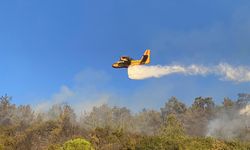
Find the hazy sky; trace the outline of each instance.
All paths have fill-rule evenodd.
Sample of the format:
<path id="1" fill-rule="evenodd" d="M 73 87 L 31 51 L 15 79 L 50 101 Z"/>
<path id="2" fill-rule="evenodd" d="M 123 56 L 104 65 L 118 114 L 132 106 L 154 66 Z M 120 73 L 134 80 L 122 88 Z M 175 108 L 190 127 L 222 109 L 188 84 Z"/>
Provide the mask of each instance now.
<path id="1" fill-rule="evenodd" d="M 88 109 L 97 104 L 106 103 L 113 105 L 126 106 L 134 110 L 138 110 L 144 107 L 160 109 L 170 96 L 175 96 L 185 103 L 191 104 L 194 98 L 198 96 L 212 96 L 217 103 L 221 103 L 225 96 L 236 98 L 238 93 L 243 92 L 250 93 L 250 82 L 238 83 L 231 81 L 225 81 L 214 75 L 200 76 L 171 75 L 155 79 L 148 79 L 139 81 L 128 79 L 126 69 L 115 69 L 111 67 L 112 63 L 118 60 L 120 55 L 128 55 L 134 58 L 140 58 L 145 49 L 150 48 L 152 52 L 151 65 L 159 65 L 180 64 L 184 65 L 197 64 L 207 66 L 216 65 L 221 62 L 230 64 L 234 66 L 250 66 L 250 2 L 246 0 L 187 0 L 98 0 L 76 0 L 72 1 L 62 0 L 18 0 L 0 2 L 0 50 L 1 54 L 0 65 L 0 94 L 13 96 L 13 102 L 17 104 L 31 104 L 40 108 L 59 102 L 68 102 L 78 109 Z"/>

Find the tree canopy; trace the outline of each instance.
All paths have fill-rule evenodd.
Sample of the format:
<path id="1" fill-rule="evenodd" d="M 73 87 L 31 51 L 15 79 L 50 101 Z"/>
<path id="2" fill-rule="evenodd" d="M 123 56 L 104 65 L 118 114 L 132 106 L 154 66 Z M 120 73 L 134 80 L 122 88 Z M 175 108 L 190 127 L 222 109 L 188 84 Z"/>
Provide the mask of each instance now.
<path id="1" fill-rule="evenodd" d="M 244 94 L 240 93 L 237 100 L 232 100 L 226 96 L 221 104 L 215 104 L 212 97 L 197 97 L 190 106 L 186 105 L 175 97 L 171 97 L 160 110 L 144 109 L 136 113 L 125 107 L 110 106 L 106 104 L 93 108 L 92 111 L 81 114 L 76 114 L 73 108 L 67 104 L 58 104 L 54 105 L 46 112 L 36 112 L 30 105 L 16 105 L 11 103 L 11 97 L 7 95 L 0 97 L 0 149 L 14 149 L 19 150 L 28 149 L 47 149 L 52 150 L 57 149 L 61 150 L 82 149 L 100 149 L 104 150 L 115 149 L 146 149 L 150 150 L 155 149 L 157 150 L 166 149 L 250 149 L 250 141 L 249 94 Z"/>

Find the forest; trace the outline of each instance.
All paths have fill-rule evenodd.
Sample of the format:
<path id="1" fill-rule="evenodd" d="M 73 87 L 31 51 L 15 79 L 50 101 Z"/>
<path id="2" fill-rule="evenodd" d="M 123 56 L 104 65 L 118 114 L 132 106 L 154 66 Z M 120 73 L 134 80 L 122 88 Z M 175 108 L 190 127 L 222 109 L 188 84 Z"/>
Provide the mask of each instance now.
<path id="1" fill-rule="evenodd" d="M 89 112 L 85 112 L 81 114 L 76 114 L 71 106 L 67 104 L 57 104 L 50 107 L 48 112 L 37 112 L 29 105 L 13 105 L 11 96 L 5 95 L 0 98 L 0 149 L 7 150 L 73 150 L 89 149 L 106 150 L 161 150 L 165 149 L 170 150 L 180 150 L 185 149 L 189 150 L 206 149 L 222 150 L 239 149 L 245 150 L 250 149 L 250 94 L 240 93 L 237 99 L 233 100 L 227 97 L 225 97 L 221 104 L 216 104 L 212 97 L 196 97 L 193 101 L 191 105 L 187 105 L 175 97 L 167 98 L 165 105 L 158 110 L 148 109 L 144 109 L 138 112 L 133 112 L 129 109 L 125 107 L 112 106 L 105 104 L 94 108 Z"/>

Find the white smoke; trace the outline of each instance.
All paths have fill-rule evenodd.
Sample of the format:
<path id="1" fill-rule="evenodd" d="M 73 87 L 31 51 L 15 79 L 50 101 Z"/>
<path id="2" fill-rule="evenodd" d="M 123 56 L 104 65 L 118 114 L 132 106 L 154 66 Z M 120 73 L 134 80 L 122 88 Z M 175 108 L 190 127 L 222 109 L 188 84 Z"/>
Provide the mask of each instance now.
<path id="1" fill-rule="evenodd" d="M 46 100 L 47 99 L 44 100 L 40 103 L 35 106 L 34 109 L 36 113 L 40 113 L 47 112 L 53 105 L 68 104 L 72 107 L 77 115 L 78 117 L 81 113 L 82 112 L 89 112 L 91 111 L 93 107 L 97 107 L 107 103 L 111 99 L 111 95 L 110 95 L 107 93 L 103 93 L 99 92 L 97 96 L 92 96 L 96 94 L 94 90 L 90 92 L 91 94 L 84 92 L 85 89 L 76 88 L 76 89 L 69 88 L 68 86 L 62 86 L 61 89 L 50 98 Z"/>
<path id="2" fill-rule="evenodd" d="M 215 71 L 213 72 L 216 74 L 217 74 L 221 75 L 224 79 L 238 82 L 249 82 L 250 80 L 250 68 L 245 66 L 241 66 L 235 67 L 225 63 L 222 63 L 217 66 Z"/>
<path id="3" fill-rule="evenodd" d="M 250 114 L 250 105 L 247 105 L 245 108 L 241 109 L 239 113 L 242 115 L 246 115 L 249 116 Z"/>
<path id="4" fill-rule="evenodd" d="M 50 97 L 44 98 L 40 100 L 36 100 L 39 101 L 33 107 L 36 113 L 38 114 L 47 112 L 55 105 L 69 104 L 74 110 L 74 111 L 78 117 L 84 112 L 88 112 L 87 113 L 91 111 L 93 107 L 97 107 L 110 102 L 114 99 L 114 94 L 109 91 L 102 88 L 103 86 L 107 87 L 106 83 L 109 79 L 109 75 L 102 71 L 90 69 L 87 69 L 80 72 L 75 75 L 73 84 L 71 86 L 63 85 L 61 86 L 59 91 L 52 93 Z"/>
<path id="5" fill-rule="evenodd" d="M 244 134 L 245 136 L 241 136 L 244 135 L 241 133 L 248 131 L 250 128 L 250 117 L 249 119 L 250 111 L 250 105 L 246 105 L 245 107 L 239 110 L 233 108 L 229 110 L 225 110 L 220 113 L 216 118 L 210 121 L 207 127 L 207 136 L 212 136 L 217 138 L 230 139 L 238 138 L 245 139 L 249 139 L 250 137 L 250 135 L 248 134 Z"/>
<path id="6" fill-rule="evenodd" d="M 222 79 L 225 80 L 229 80 L 239 82 L 249 82 L 250 80 L 250 68 L 249 68 L 245 66 L 241 66 L 235 67 L 230 65 L 226 63 L 220 63 L 219 65 L 210 67 L 206 67 L 201 65 L 193 65 L 187 66 L 179 65 L 159 66 L 161 65 L 151 66 L 132 66 L 128 68 L 128 77 L 131 79 L 139 80 L 149 78 L 159 78 L 168 75 L 176 73 L 187 75 L 203 75 L 213 74 L 222 76 L 221 80 Z"/>

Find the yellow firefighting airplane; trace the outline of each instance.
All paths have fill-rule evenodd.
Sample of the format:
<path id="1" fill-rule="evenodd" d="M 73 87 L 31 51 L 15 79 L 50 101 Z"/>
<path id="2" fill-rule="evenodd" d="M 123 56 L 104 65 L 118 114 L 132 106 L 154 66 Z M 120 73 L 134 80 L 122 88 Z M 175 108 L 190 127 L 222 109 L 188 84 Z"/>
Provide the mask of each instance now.
<path id="1" fill-rule="evenodd" d="M 149 64 L 150 62 L 150 51 L 148 48 L 144 53 L 144 54 L 140 60 L 134 60 L 131 58 L 127 56 L 121 56 L 119 61 L 118 61 L 111 66 L 114 68 L 128 68 L 130 66 L 140 65 Z"/>

